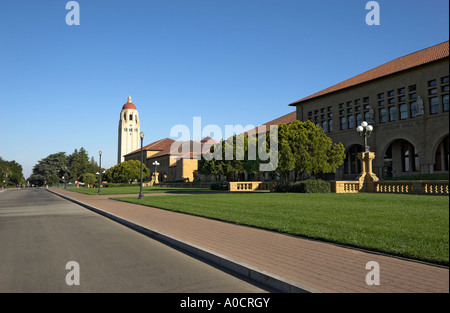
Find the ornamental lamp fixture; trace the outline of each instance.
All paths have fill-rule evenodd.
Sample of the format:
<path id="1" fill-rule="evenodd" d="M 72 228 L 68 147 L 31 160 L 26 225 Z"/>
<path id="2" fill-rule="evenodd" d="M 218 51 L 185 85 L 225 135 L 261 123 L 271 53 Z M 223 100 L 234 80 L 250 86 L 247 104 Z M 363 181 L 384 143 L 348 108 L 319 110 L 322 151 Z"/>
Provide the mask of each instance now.
<path id="1" fill-rule="evenodd" d="M 369 137 L 370 137 L 373 131 L 373 126 L 368 124 L 366 121 L 363 121 L 360 126 L 359 125 L 356 129 L 359 134 L 364 138 L 364 147 L 365 153 L 368 153 L 370 148 L 367 143 L 368 136 Z"/>
<path id="2" fill-rule="evenodd" d="M 155 166 L 155 173 L 157 173 L 157 166 L 158 166 L 161 164 L 157 161 L 155 161 L 151 164 Z"/>

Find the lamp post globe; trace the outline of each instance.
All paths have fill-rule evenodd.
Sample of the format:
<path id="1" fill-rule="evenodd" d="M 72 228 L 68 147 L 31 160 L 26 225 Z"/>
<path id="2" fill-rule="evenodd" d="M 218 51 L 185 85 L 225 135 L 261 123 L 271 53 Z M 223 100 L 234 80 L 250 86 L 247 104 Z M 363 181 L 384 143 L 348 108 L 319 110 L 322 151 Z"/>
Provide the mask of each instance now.
<path id="1" fill-rule="evenodd" d="M 364 150 L 366 153 L 370 152 L 369 150 L 370 148 L 367 143 L 368 136 L 369 138 L 373 131 L 373 126 L 368 124 L 366 121 L 363 121 L 360 126 L 357 127 L 356 130 L 364 139 Z"/>

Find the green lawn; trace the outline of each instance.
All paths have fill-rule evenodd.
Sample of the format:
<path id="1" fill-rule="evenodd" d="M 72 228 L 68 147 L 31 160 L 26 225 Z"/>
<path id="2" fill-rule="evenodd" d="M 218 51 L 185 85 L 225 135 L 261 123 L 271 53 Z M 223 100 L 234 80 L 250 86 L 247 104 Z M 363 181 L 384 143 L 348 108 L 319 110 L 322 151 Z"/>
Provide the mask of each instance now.
<path id="1" fill-rule="evenodd" d="M 132 198 L 115 198 L 118 200 L 125 201 L 237 223 L 295 235 L 319 239 L 351 246 L 447 265 L 449 264 L 449 198 L 444 196 L 433 196 L 382 194 L 299 194 L 253 193 L 237 194 L 200 194 L 196 195 L 147 197 L 143 200 Z"/>
<path id="2" fill-rule="evenodd" d="M 150 186 L 146 187 L 143 187 L 143 193 L 184 193 L 207 192 L 211 192 L 211 190 L 207 188 L 191 188 L 157 187 Z M 134 194 L 140 194 L 140 187 L 135 185 L 134 186 L 120 187 L 113 187 L 101 188 L 101 194 L 106 195 Z M 98 188 L 90 188 L 82 187 L 78 188 L 74 187 L 67 187 L 66 190 L 87 194 L 94 195 L 98 195 Z"/>

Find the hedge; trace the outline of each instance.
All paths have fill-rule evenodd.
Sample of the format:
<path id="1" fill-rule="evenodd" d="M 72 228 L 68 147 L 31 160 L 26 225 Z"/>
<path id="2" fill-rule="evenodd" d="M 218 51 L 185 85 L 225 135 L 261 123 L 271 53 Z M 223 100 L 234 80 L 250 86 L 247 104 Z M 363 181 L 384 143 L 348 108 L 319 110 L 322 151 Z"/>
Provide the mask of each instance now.
<path id="1" fill-rule="evenodd" d="M 221 190 L 221 191 L 225 190 L 229 190 L 229 183 L 227 182 L 213 182 L 215 183 L 211 183 L 211 185 L 210 189 L 213 190 Z"/>
<path id="2" fill-rule="evenodd" d="M 293 183 L 291 182 L 275 182 L 273 188 L 274 192 L 283 192 L 306 193 L 329 193 L 331 189 L 330 183 L 319 179 L 315 180 L 307 180 Z"/>

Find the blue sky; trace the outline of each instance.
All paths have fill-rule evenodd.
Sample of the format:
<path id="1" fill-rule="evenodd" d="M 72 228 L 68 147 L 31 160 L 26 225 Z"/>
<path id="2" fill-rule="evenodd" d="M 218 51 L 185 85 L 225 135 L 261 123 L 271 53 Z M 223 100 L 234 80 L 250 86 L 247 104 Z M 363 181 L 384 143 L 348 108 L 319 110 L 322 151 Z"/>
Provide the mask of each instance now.
<path id="1" fill-rule="evenodd" d="M 193 117 L 201 117 L 203 126 L 214 124 L 224 129 L 226 125 L 258 125 L 294 111 L 288 104 L 396 58 L 445 41 L 449 39 L 449 2 L 445 0 L 416 1 L 398 0 L 380 0 L 381 26 L 368 26 L 365 21 L 367 12 L 365 0 L 113 0 L 80 0 L 80 26 L 66 26 L 66 0 L 0 0 L 0 156 L 7 160 L 15 160 L 23 166 L 25 178 L 30 176 L 33 165 L 50 154 L 62 151 L 69 154 L 82 147 L 98 160 L 98 150 L 103 150 L 102 165 L 107 168 L 116 164 L 118 122 L 121 108 L 130 94 L 140 114 L 141 130 L 146 133 L 145 144 L 170 136 L 170 129 L 178 123 L 192 127 Z"/>

